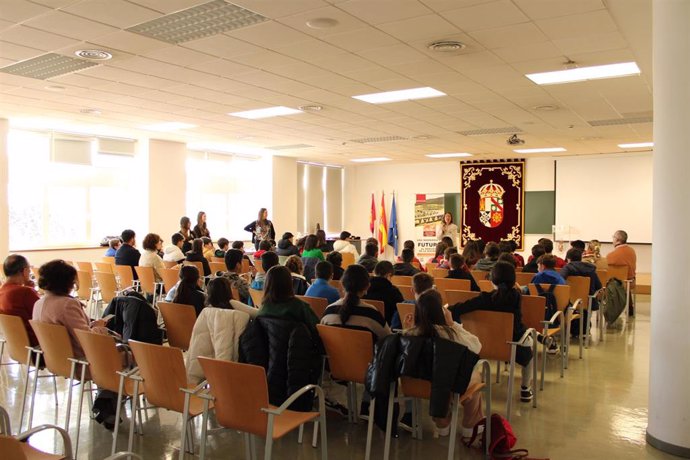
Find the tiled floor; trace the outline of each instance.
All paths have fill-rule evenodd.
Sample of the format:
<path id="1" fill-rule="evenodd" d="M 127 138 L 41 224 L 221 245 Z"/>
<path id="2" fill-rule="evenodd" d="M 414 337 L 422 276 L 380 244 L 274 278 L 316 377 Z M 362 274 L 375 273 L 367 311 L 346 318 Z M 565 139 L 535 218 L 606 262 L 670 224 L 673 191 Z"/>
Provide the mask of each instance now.
<path id="1" fill-rule="evenodd" d="M 512 424 L 519 441 L 517 447 L 528 448 L 533 457 L 565 460 L 625 458 L 638 459 L 676 459 L 650 447 L 644 441 L 646 424 L 649 359 L 649 296 L 638 296 L 638 315 L 623 332 L 608 332 L 605 342 L 598 342 L 585 352 L 585 359 L 577 360 L 577 347 L 572 348 L 570 366 L 563 380 L 559 379 L 557 363 L 553 358 L 549 358 L 545 390 L 539 393 L 539 406 L 536 410 L 529 405 L 517 402 Z M 161 410 L 157 415 L 152 413 L 144 428 L 145 435 L 136 437 L 134 450 L 146 459 L 177 458 L 180 423 L 178 415 Z M 354 426 L 339 417 L 329 415 L 328 424 L 329 459 L 359 459 L 364 457 L 366 426 L 364 422 Z M 392 442 L 391 458 L 396 459 L 419 459 L 446 458 L 448 438 L 433 439 L 428 420 L 423 441 L 412 440 L 406 432 Z M 78 459 L 102 459 L 110 453 L 111 433 L 84 416 Z M 3 366 L 0 376 L 0 404 L 9 409 L 13 423 L 17 423 L 22 392 L 17 366 Z M 208 459 L 240 459 L 244 457 L 243 438 L 239 433 L 228 431 L 208 437 Z M 297 444 L 295 435 L 290 435 L 278 442 L 274 450 L 274 459 L 320 459 L 320 450 L 312 448 L 306 440 L 311 438 L 311 428 L 307 428 L 304 445 Z M 51 382 L 45 378 L 39 387 L 34 425 L 56 422 Z M 494 389 L 494 410 L 504 411 L 506 377 Z M 456 458 L 482 458 L 476 449 L 468 449 L 458 443 Z M 383 437 L 377 432 L 374 438 L 372 458 L 382 458 Z M 51 435 L 35 438 L 34 444 L 49 449 L 55 444 Z M 64 383 L 60 395 L 60 422 L 64 421 Z M 127 436 L 122 433 L 119 448 L 124 449 Z"/>

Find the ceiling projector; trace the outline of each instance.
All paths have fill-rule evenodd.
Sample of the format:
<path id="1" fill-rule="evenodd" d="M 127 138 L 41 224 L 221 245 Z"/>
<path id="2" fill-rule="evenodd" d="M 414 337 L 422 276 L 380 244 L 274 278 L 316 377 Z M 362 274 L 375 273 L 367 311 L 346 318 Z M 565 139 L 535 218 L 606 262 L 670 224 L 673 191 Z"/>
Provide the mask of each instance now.
<path id="1" fill-rule="evenodd" d="M 525 143 L 525 141 L 517 136 L 517 134 L 514 134 L 508 138 L 506 142 L 507 142 L 508 145 L 521 145 Z"/>

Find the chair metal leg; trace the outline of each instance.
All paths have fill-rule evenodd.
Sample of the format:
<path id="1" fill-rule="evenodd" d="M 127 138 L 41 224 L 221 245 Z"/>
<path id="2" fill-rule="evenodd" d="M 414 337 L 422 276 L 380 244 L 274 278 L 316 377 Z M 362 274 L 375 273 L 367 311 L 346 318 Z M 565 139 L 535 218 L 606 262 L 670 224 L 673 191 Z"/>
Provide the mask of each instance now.
<path id="1" fill-rule="evenodd" d="M 76 437 L 74 445 L 74 457 L 77 458 L 78 449 L 79 445 L 80 429 L 81 416 L 84 396 L 85 388 L 85 383 L 86 365 L 81 363 L 80 388 L 78 405 L 77 422 L 77 430 Z M 91 392 L 89 390 L 89 396 L 91 396 Z"/>
<path id="2" fill-rule="evenodd" d="M 301 424 L 299 427 L 298 432 L 298 444 L 302 444 L 303 443 L 304 425 L 305 424 Z"/>
<path id="3" fill-rule="evenodd" d="M 365 452 L 365 460 L 370 460 L 371 446 L 372 439 L 373 433 L 374 409 L 375 408 L 376 398 L 371 398 L 369 406 L 369 413 L 367 423 L 368 424 L 367 431 L 367 436 Z"/>
<path id="4" fill-rule="evenodd" d="M 315 420 L 313 424 L 312 441 L 312 448 L 316 448 L 318 444 L 318 435 L 320 426 L 319 425 L 319 420 Z"/>
<path id="5" fill-rule="evenodd" d="M 394 394 L 395 394 L 396 382 L 392 382 L 390 385 L 389 392 L 388 408 L 387 413 L 386 430 L 384 446 L 384 460 L 388 460 L 390 457 L 390 441 L 392 433 L 393 411 L 394 403 L 395 399 Z"/>
<path id="6" fill-rule="evenodd" d="M 582 310 L 582 312 L 580 316 L 579 327 L 579 359 L 583 359 L 583 345 L 584 341 L 583 337 L 584 329 L 584 310 Z"/>
<path id="7" fill-rule="evenodd" d="M 353 406 L 353 422 L 355 423 L 359 423 L 359 412 L 357 404 L 357 391 L 356 384 L 350 381 L 351 385 L 351 398 Z"/>
<path id="8" fill-rule="evenodd" d="M 546 344 L 548 335 L 548 326 L 546 326 L 544 330 L 544 339 L 542 343 L 542 351 L 541 368 L 540 387 L 540 391 L 543 391 L 544 387 L 544 379 L 546 366 L 547 352 L 547 348 Z M 536 354 L 535 357 L 536 359 Z M 536 388 L 536 383 L 535 386 Z"/>
<path id="9" fill-rule="evenodd" d="M 321 413 L 320 417 L 321 439 L 321 456 L 322 460 L 328 460 L 327 434 L 325 409 L 320 411 Z M 315 424 L 315 436 L 316 434 L 316 430 L 318 425 Z"/>
<path id="10" fill-rule="evenodd" d="M 537 393 L 536 389 L 537 377 L 537 363 L 538 347 L 537 334 L 536 330 L 532 329 L 532 342 L 533 340 L 532 351 L 533 355 L 532 362 L 532 386 L 535 391 L 533 391 L 533 408 L 537 408 Z M 546 355 L 543 355 L 542 359 L 546 359 Z"/>
<path id="11" fill-rule="evenodd" d="M 30 407 L 28 425 L 27 430 L 32 428 L 33 417 L 35 402 L 35 398 L 38 380 L 39 366 L 40 368 L 41 353 L 37 353 L 36 352 L 34 381 L 33 386 Z M 57 397 L 57 390 L 55 390 L 56 399 Z M 56 404 L 56 414 L 57 412 L 57 402 Z"/>
<path id="12" fill-rule="evenodd" d="M 500 361 L 496 361 L 496 382 L 497 384 L 500 383 Z"/>
<path id="13" fill-rule="evenodd" d="M 209 407 L 209 401 L 206 399 L 204 399 L 203 413 L 202 420 L 202 426 L 200 444 L 200 460 L 205 460 L 206 449 L 207 437 L 208 415 Z"/>
<path id="14" fill-rule="evenodd" d="M 53 385 L 53 390 L 56 411 L 56 415 L 58 411 L 58 399 L 57 380 L 57 376 L 53 375 L 52 377 Z"/>
<path id="15" fill-rule="evenodd" d="M 114 455 L 116 451 L 117 438 L 119 431 L 119 422 L 121 413 L 122 403 L 123 405 L 122 397 L 124 390 L 124 376 L 120 375 L 119 385 L 118 390 L 118 395 L 116 407 L 115 422 L 113 434 L 113 439 L 111 449 L 111 455 Z"/>
<path id="16" fill-rule="evenodd" d="M 418 429 L 417 430 L 418 417 L 419 415 L 417 411 L 417 398 L 413 398 L 415 399 L 412 399 L 412 421 L 411 425 L 412 431 L 412 435 L 413 439 L 417 439 L 417 435 Z"/>
<path id="17" fill-rule="evenodd" d="M 245 432 L 243 435 L 244 439 L 245 453 L 245 459 L 248 460 L 252 460 L 251 443 L 250 434 Z"/>
<path id="18" fill-rule="evenodd" d="M 270 460 L 272 457 L 273 440 L 274 418 L 275 416 L 272 414 L 268 414 L 267 434 L 265 444 L 265 449 L 264 460 Z"/>
<path id="19" fill-rule="evenodd" d="M 449 441 L 448 460 L 454 460 L 454 455 L 456 440 L 458 418 L 458 414 L 459 396 L 461 396 L 457 394 L 453 394 L 451 407 L 452 413 L 450 431 Z"/>
<path id="20" fill-rule="evenodd" d="M 182 416 L 181 439 L 181 443 L 179 453 L 179 460 L 184 460 L 184 454 L 187 448 L 187 439 L 188 419 L 190 399 L 190 395 L 187 393 L 185 393 L 184 398 L 184 406 Z"/>
<path id="21" fill-rule="evenodd" d="M 258 460 L 257 458 L 256 445 L 256 438 L 254 435 L 250 435 L 251 445 L 250 444 L 251 450 L 251 458 L 254 460 Z"/>
<path id="22" fill-rule="evenodd" d="M 67 398 L 67 405 L 65 423 L 65 430 L 69 432 L 69 425 L 71 412 L 72 392 L 73 386 L 72 388 L 72 383 L 75 379 L 76 364 L 73 360 L 71 363 L 70 377 L 68 381 L 67 390 L 68 393 Z"/>
<path id="23" fill-rule="evenodd" d="M 353 385 L 353 382 L 347 382 L 346 393 L 347 398 L 348 416 L 348 423 L 354 423 L 354 418 L 353 420 L 355 410 L 354 405 L 352 401 L 351 394 L 352 396 L 351 389 L 351 385 Z"/>
<path id="24" fill-rule="evenodd" d="M 128 451 L 132 451 L 134 435 L 135 416 L 136 417 L 139 392 L 139 381 L 135 379 L 134 384 L 134 393 L 131 398 L 131 403 L 132 413 L 130 421 L 129 433 L 128 444 Z M 119 423 L 119 419 L 116 419 L 115 423 L 117 424 Z"/>
<path id="25" fill-rule="evenodd" d="M 566 360 L 565 351 L 561 345 L 560 355 L 561 359 L 561 363 L 560 376 L 562 379 L 564 376 L 564 370 L 567 366 L 566 365 Z M 563 344 L 565 340 L 565 329 L 562 327 L 560 331 L 561 337 L 561 344 Z"/>
<path id="26" fill-rule="evenodd" d="M 27 361 L 25 378 L 23 395 L 22 404 L 18 429 L 17 434 L 22 433 L 22 427 L 23 423 L 26 404 L 26 400 L 28 396 L 29 383 L 30 377 L 30 370 L 32 359 L 32 350 L 28 348 L 27 353 Z"/>
<path id="27" fill-rule="evenodd" d="M 516 344 L 511 344 L 511 355 L 509 376 L 508 385 L 507 396 L 507 400 L 506 419 L 510 422 L 512 413 L 511 415 L 513 394 L 514 374 L 515 368 Z"/>

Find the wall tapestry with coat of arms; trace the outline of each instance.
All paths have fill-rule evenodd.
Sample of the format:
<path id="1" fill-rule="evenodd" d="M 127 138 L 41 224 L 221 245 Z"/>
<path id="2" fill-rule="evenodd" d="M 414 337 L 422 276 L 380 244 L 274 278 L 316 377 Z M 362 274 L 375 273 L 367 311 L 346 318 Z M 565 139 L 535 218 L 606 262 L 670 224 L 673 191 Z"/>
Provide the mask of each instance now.
<path id="1" fill-rule="evenodd" d="M 461 163 L 461 186 L 462 198 L 460 222 L 461 245 L 465 246 L 469 240 L 482 239 L 486 242 L 506 240 L 514 240 L 521 250 L 524 244 L 524 188 L 525 166 L 524 160 L 498 160 L 494 161 L 470 161 Z"/>

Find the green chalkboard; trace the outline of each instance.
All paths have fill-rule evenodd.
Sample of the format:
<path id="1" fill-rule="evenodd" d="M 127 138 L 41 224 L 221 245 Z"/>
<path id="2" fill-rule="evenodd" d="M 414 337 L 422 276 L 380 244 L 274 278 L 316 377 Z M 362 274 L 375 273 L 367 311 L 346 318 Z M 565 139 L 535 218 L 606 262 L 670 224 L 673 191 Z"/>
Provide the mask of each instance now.
<path id="1" fill-rule="evenodd" d="M 555 191 L 535 191 L 531 192 L 525 192 L 525 234 L 550 234 L 552 231 L 552 227 L 555 223 Z"/>
<path id="2" fill-rule="evenodd" d="M 460 217 L 461 195 L 460 193 L 444 193 L 444 208 L 445 212 L 452 212 L 454 222 L 459 225 Z"/>

